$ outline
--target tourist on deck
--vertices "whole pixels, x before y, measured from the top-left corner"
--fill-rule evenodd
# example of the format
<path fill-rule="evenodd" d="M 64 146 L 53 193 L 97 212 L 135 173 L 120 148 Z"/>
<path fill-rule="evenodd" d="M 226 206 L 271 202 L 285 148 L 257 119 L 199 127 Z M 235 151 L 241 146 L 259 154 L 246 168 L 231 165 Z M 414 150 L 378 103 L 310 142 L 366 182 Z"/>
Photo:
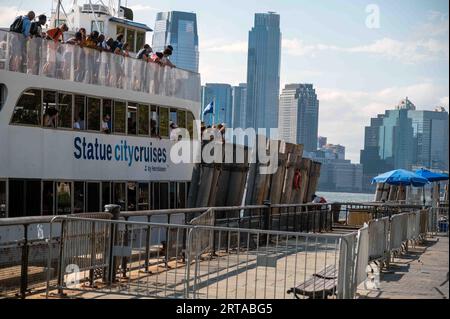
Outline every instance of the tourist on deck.
<path fill-rule="evenodd" d="M 173 51 L 169 48 L 166 48 L 163 53 L 163 57 L 161 59 L 161 64 L 164 66 L 168 66 L 172 68 L 173 68 L 177 67 L 171 62 L 169 58 L 172 54 Z"/>
<path fill-rule="evenodd" d="M 53 40 L 55 43 L 60 42 L 64 42 L 64 32 L 66 32 L 68 31 L 68 27 L 65 23 L 60 26 L 49 30 L 48 30 L 46 34 L 48 40 Z"/>
<path fill-rule="evenodd" d="M 46 23 L 47 19 L 45 15 L 39 15 L 38 20 L 31 23 L 30 32 L 30 38 L 38 38 L 38 40 L 31 41 L 28 43 L 27 58 L 27 74 L 38 75 L 40 68 L 42 47 L 43 43 L 40 39 L 45 38 L 45 34 L 42 30 L 42 26 Z"/>
<path fill-rule="evenodd" d="M 147 61 L 149 57 L 152 52 L 152 48 L 147 44 L 145 44 L 143 48 L 137 53 L 137 59 L 141 59 L 145 61 Z"/>
<path fill-rule="evenodd" d="M 10 60 L 10 71 L 17 71 L 21 72 L 23 68 L 23 64 L 26 60 L 27 56 L 26 51 L 26 45 L 22 37 L 17 34 L 21 33 L 26 40 L 30 38 L 31 21 L 33 21 L 35 17 L 35 13 L 31 10 L 27 15 L 18 17 L 16 18 L 10 28 L 11 33 L 10 48 L 11 59 Z"/>
<path fill-rule="evenodd" d="M 99 36 L 99 32 L 97 31 L 93 31 L 86 39 L 86 40 L 83 45 L 84 46 L 88 48 L 95 49 L 97 48 L 97 45 Z"/>
<path fill-rule="evenodd" d="M 129 43 L 127 42 L 125 42 L 122 47 L 122 55 L 125 57 L 130 57 L 129 48 Z"/>
<path fill-rule="evenodd" d="M 162 65 L 161 59 L 163 58 L 163 54 L 161 52 L 157 52 L 155 53 L 154 53 L 150 55 L 150 59 L 148 59 L 148 62 L 156 63 L 157 64 Z"/>
<path fill-rule="evenodd" d="M 116 48 L 122 49 L 123 45 L 123 41 L 124 35 L 120 33 L 121 34 L 118 34 L 115 41 L 114 42 L 113 50 L 115 53 Z"/>
<path fill-rule="evenodd" d="M 82 33 L 78 31 L 78 32 L 75 33 L 75 36 L 67 40 L 66 43 L 72 45 L 81 45 L 83 41 L 82 34 Z"/>
<path fill-rule="evenodd" d="M 106 46 L 105 34 L 104 36 L 104 34 L 100 34 L 98 37 L 97 42 L 97 50 L 102 51 L 106 51 L 106 47 L 104 47 L 104 45 Z"/>
<path fill-rule="evenodd" d="M 30 28 L 30 36 L 32 37 L 43 38 L 44 36 L 44 34 L 42 30 L 42 26 L 46 25 L 47 19 L 46 15 L 42 15 L 44 14 L 40 15 L 39 14 L 38 21 L 32 22 Z"/>
<path fill-rule="evenodd" d="M 82 37 L 82 42 L 86 41 L 87 37 L 87 33 L 85 28 L 80 28 L 79 31 L 81 33 Z"/>

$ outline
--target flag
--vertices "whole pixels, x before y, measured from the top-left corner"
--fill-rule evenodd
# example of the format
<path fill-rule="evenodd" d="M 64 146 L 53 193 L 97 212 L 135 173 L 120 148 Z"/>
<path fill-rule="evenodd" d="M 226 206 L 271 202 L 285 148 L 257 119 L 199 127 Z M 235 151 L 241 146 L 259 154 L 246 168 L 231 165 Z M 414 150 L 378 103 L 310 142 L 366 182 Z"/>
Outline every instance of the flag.
<path fill-rule="evenodd" d="M 212 101 L 212 102 L 208 104 L 205 108 L 203 112 L 203 115 L 212 114 L 214 113 L 214 101 Z"/>

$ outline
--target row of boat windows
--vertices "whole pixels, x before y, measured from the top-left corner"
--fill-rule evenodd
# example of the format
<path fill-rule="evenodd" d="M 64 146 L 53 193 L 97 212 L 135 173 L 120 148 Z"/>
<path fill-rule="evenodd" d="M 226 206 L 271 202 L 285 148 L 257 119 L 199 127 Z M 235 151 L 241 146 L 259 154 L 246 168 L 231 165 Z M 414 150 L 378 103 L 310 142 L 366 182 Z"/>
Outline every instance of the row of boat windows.
<path fill-rule="evenodd" d="M 111 134 L 158 137 L 165 138 L 170 138 L 170 124 L 174 123 L 180 128 L 187 129 L 191 138 L 194 137 L 194 117 L 191 112 L 174 108 L 123 101 L 114 100 L 105 98 L 87 96 L 70 93 L 36 89 L 31 89 L 24 92 L 19 99 L 14 109 L 10 124 L 17 124 L 47 127 L 51 128 L 70 129 Z"/>
<path fill-rule="evenodd" d="M 104 211 L 104 206 L 110 204 L 116 204 L 121 206 L 121 211 L 134 211 L 167 209 L 186 208 L 187 198 L 190 182 L 93 182 L 59 181 L 23 180 L 10 179 L 9 181 L 0 181 L 0 218 L 5 217 L 43 216 L 52 215 L 63 215 L 75 213 L 96 212 Z"/>

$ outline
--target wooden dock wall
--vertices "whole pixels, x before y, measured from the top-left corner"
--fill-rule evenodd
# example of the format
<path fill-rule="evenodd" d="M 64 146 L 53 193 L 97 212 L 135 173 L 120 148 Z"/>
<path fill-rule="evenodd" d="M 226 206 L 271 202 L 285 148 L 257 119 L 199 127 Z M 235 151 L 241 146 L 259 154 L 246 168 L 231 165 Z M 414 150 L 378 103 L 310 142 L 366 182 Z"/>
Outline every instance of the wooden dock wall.
<path fill-rule="evenodd" d="M 202 163 L 195 166 L 188 198 L 188 207 L 211 207 L 274 204 L 299 204 L 311 202 L 312 196 L 316 191 L 320 174 L 321 164 L 303 157 L 303 145 L 292 144 L 279 141 L 273 141 L 267 143 L 267 153 L 271 147 L 276 147 L 278 154 L 278 167 L 274 174 L 260 174 L 260 169 L 265 166 L 257 160 L 255 163 L 250 163 L 249 156 L 253 155 L 249 149 L 243 147 L 229 144 L 222 144 L 223 150 L 227 147 L 233 147 L 233 154 L 236 155 L 236 147 L 244 148 L 245 158 L 245 163 Z"/>

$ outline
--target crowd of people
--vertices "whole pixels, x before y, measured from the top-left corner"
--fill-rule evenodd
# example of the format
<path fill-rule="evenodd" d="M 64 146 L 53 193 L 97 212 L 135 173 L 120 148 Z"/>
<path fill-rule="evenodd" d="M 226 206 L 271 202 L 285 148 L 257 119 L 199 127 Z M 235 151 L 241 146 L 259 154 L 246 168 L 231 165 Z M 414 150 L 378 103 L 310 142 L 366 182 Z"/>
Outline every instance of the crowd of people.
<path fill-rule="evenodd" d="M 125 57 L 132 56 L 130 52 L 130 43 L 126 42 L 124 34 L 118 34 L 115 40 L 111 37 L 107 37 L 97 31 L 93 31 L 88 35 L 85 28 L 81 28 L 76 32 L 74 36 L 66 40 L 63 35 L 69 31 L 68 25 L 64 23 L 57 27 L 49 29 L 45 32 L 41 29 L 45 26 L 48 18 L 44 15 L 39 15 L 37 21 L 35 21 L 35 12 L 31 11 L 26 15 L 17 17 L 10 27 L 10 31 L 22 34 L 26 39 L 41 38 L 58 43 L 63 43 L 96 50 L 103 52 L 108 52 Z M 173 52 L 173 48 L 170 44 L 165 48 L 163 52 L 153 52 L 152 48 L 146 43 L 141 50 L 137 53 L 136 58 L 146 62 L 159 64 L 161 66 L 176 67 L 169 59 Z M 12 61 L 13 67 L 19 67 L 21 55 L 17 54 L 16 61 Z M 26 50 L 21 49 L 22 52 Z"/>

